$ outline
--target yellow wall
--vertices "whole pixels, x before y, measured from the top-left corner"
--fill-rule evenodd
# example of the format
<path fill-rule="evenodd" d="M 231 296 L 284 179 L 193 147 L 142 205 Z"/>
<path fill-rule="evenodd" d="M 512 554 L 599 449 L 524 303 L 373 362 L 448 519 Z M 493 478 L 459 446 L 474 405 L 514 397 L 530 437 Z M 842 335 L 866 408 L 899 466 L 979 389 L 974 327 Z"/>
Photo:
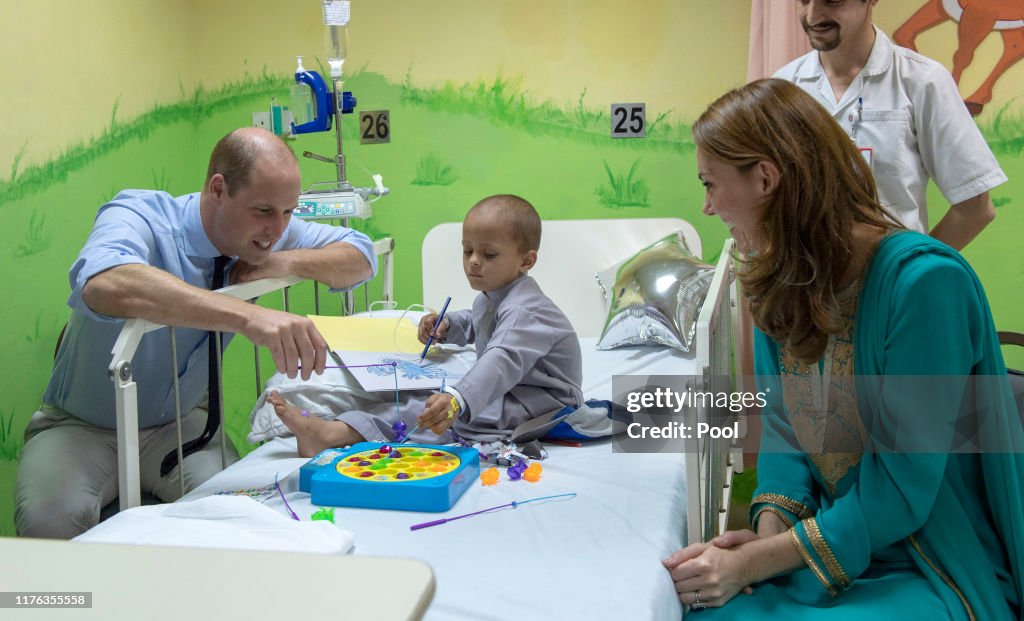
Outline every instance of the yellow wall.
<path fill-rule="evenodd" d="M 493 78 L 497 67 L 508 77 L 523 76 L 522 86 L 538 99 L 573 104 L 586 86 L 586 104 L 599 109 L 612 101 L 644 100 L 653 115 L 670 109 L 681 119 L 693 119 L 707 102 L 744 79 L 750 8 L 746 1 L 706 2 L 659 0 L 625 3 L 615 0 L 354 0 L 349 68 L 363 66 L 399 82 L 410 68 L 413 82 L 419 86 Z M 211 88 L 264 70 L 285 76 L 294 69 L 294 55 L 322 57 L 324 48 L 318 0 L 283 2 L 268 0 L 91 0 L 87 2 L 4 2 L 0 14 L 0 106 L 6 121 L 0 125 L 0 179 L 7 179 L 15 156 L 25 148 L 20 167 L 44 161 L 65 146 L 96 136 L 109 124 L 114 103 L 119 101 L 118 119 L 129 119 L 157 104 L 176 100 L 200 83 Z M 949 21 L 918 38 L 919 50 L 951 67 L 957 28 Z M 964 77 L 961 92 L 970 94 L 994 65 L 1003 48 L 997 34 L 987 38 Z M 876 6 L 876 22 L 889 33 L 905 21 L 925 0 L 885 0 Z M 1015 97 L 1024 78 L 1023 62 L 1007 71 L 985 116 Z"/>
<path fill-rule="evenodd" d="M 506 77 L 523 76 L 523 87 L 540 100 L 552 99 L 560 103 L 576 101 L 585 85 L 588 89 L 585 101 L 596 107 L 622 100 L 646 100 L 650 109 L 674 111 L 693 119 L 711 98 L 742 82 L 745 73 L 750 10 L 748 3 L 737 1 L 722 3 L 657 0 L 629 3 L 612 0 L 449 0 L 440 3 L 417 0 L 353 0 L 347 69 L 361 66 L 399 82 L 411 68 L 413 82 L 420 86 L 452 81 L 458 84 L 495 76 L 495 68 L 502 68 Z M 227 1 L 205 4 L 196 32 L 199 78 L 211 86 L 217 76 L 237 76 L 245 65 L 252 71 L 268 70 L 289 73 L 294 69 L 294 56 L 323 57 L 324 47 L 318 0 L 294 1 L 288 14 L 275 9 L 283 3 Z M 704 39 L 716 51 L 695 58 L 693 41 Z M 241 36 L 224 37 L 217 34 L 226 22 Z"/>
<path fill-rule="evenodd" d="M 117 119 L 128 120 L 158 104 L 181 100 L 179 81 L 188 93 L 193 86 L 189 25 L 193 18 L 190 2 L 159 0 L 123 0 L 38 2 L 31 0 L 4 0 L 0 14 L 0 110 L 4 116 L 0 128 L 0 180 L 8 180 L 14 157 L 25 148 L 20 167 L 45 161 L 63 148 L 99 135 L 109 125 L 114 104 L 119 101 Z"/>
<path fill-rule="evenodd" d="M 587 92 L 585 102 L 598 109 L 616 101 L 646 101 L 650 112 L 672 109 L 684 118 L 695 118 L 711 99 L 745 80 L 750 8 L 747 2 L 681 2 L 677 0 L 647 0 L 630 4 L 615 0 L 449 0 L 443 3 L 394 0 L 355 4 L 352 49 L 357 66 L 365 58 L 372 70 L 400 79 L 410 66 L 414 83 L 427 84 L 449 80 L 458 83 L 493 76 L 496 67 L 502 67 L 506 76 L 524 76 L 523 86 L 540 99 L 575 103 L 585 85 Z M 694 41 L 707 41 L 708 54 L 696 55 Z"/>
<path fill-rule="evenodd" d="M 450 80 L 458 83 L 494 77 L 499 67 L 507 78 L 523 77 L 522 86 L 538 99 L 573 104 L 586 86 L 586 105 L 601 110 L 614 101 L 646 101 L 651 118 L 670 109 L 681 118 L 693 119 L 714 96 L 742 83 L 745 75 L 749 4 L 736 0 L 721 3 L 660 0 L 626 3 L 609 0 L 475 0 L 354 0 L 348 68 L 363 67 L 400 82 L 411 67 L 413 82 L 421 87 Z M 45 160 L 61 148 L 99 134 L 109 123 L 114 102 L 120 97 L 118 119 L 129 119 L 159 103 L 174 101 L 200 84 L 211 88 L 264 70 L 284 76 L 294 71 L 296 54 L 307 56 L 306 67 L 315 68 L 314 56 L 323 57 L 324 45 L 318 1 L 224 0 L 91 0 L 87 2 L 5 2 L 0 27 L 0 107 L 7 121 L 0 125 L 0 179 L 7 179 L 14 156 L 27 144 L 21 167 Z"/>

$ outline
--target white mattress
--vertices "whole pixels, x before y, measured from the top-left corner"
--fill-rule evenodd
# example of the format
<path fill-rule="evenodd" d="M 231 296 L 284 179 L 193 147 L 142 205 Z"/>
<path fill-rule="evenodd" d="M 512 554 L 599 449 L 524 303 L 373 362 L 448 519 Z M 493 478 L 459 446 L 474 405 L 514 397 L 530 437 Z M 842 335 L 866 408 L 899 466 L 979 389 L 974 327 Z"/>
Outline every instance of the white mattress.
<path fill-rule="evenodd" d="M 427 561 L 435 572 L 437 591 L 425 618 L 433 620 L 498 619 L 681 619 L 682 611 L 672 583 L 660 561 L 685 542 L 686 489 L 683 454 L 613 454 L 610 441 L 579 448 L 551 445 L 540 482 L 502 480 L 495 486 L 473 485 L 447 514 L 337 508 L 335 524 L 354 533 L 356 555 L 408 557 Z M 277 439 L 264 445 L 189 494 L 184 500 L 201 498 L 225 490 L 253 488 L 271 484 L 278 473 L 290 505 L 304 521 L 315 510 L 306 494 L 298 491 L 298 468 L 308 460 L 296 457 L 294 439 Z M 589 399 L 611 398 L 611 375 L 640 374 L 695 374 L 693 358 L 665 348 L 626 348 L 605 352 L 593 351 L 594 339 L 584 339 L 584 395 Z M 519 500 L 576 491 L 575 499 L 529 504 L 412 532 L 408 526 L 446 516 L 460 515 Z M 285 513 L 284 503 L 275 495 L 264 504 Z"/>

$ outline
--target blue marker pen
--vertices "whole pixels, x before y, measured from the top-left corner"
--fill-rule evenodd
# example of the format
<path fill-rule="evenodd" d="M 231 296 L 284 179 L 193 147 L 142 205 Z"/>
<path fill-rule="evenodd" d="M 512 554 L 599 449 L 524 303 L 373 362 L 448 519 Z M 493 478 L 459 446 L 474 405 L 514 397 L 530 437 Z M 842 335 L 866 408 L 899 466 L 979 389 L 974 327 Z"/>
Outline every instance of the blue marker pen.
<path fill-rule="evenodd" d="M 434 338 L 434 334 L 440 325 L 443 319 L 451 300 L 451 296 L 448 296 L 436 320 L 420 357 L 420 362 L 422 362 L 429 350 Z"/>

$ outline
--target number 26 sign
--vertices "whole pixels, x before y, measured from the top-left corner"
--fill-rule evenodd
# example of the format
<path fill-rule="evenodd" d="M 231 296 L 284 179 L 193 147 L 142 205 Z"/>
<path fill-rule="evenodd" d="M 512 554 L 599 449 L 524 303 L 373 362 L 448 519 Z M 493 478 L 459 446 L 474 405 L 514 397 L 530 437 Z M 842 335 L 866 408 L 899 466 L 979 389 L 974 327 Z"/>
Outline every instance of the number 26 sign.
<path fill-rule="evenodd" d="M 361 111 L 359 115 L 360 135 L 360 144 L 372 144 L 389 143 L 391 134 L 390 129 L 389 110 L 375 110 L 373 111 Z"/>

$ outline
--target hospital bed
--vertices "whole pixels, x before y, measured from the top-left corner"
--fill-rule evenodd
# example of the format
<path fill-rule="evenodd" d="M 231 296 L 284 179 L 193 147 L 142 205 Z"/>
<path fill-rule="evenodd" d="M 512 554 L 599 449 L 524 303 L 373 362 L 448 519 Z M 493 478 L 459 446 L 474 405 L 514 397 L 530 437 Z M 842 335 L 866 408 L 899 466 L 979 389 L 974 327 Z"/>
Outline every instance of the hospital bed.
<path fill-rule="evenodd" d="M 611 441 L 599 441 L 579 447 L 548 444 L 542 479 L 536 483 L 505 480 L 488 488 L 475 483 L 447 514 L 337 508 L 336 525 L 353 532 L 355 555 L 408 557 L 428 562 L 434 571 L 438 587 L 426 619 L 584 618 L 589 619 L 678 619 L 683 612 L 661 560 L 689 542 L 705 540 L 724 530 L 736 448 L 727 440 L 688 440 L 684 450 L 655 453 L 616 452 Z M 531 273 L 550 297 L 563 308 L 580 335 L 584 358 L 583 395 L 588 399 L 622 399 L 622 391 L 642 385 L 648 376 L 693 376 L 717 390 L 729 390 L 733 378 L 731 356 L 734 293 L 731 272 L 732 240 L 724 244 L 705 303 L 699 314 L 694 348 L 688 353 L 662 346 L 641 346 L 602 351 L 594 350 L 607 309 L 593 276 L 678 229 L 695 255 L 701 256 L 700 239 L 690 224 L 678 219 L 641 219 L 637 220 L 546 221 L 538 265 Z M 287 505 L 304 520 L 316 509 L 298 488 L 298 470 L 307 460 L 297 456 L 294 438 L 274 438 L 188 494 L 183 501 L 201 499 L 220 493 L 266 486 L 279 477 Z M 451 223 L 437 226 L 425 237 L 423 249 L 424 300 L 435 305 L 451 294 L 453 308 L 469 308 L 473 295 L 461 271 L 461 224 Z M 523 499 L 575 492 L 576 498 L 527 505 L 411 532 L 410 525 L 430 519 L 465 514 Z M 102 524 L 80 538 L 85 541 L 117 541 L 121 535 Z M 275 495 L 263 503 L 284 513 L 285 502 Z M 700 408 L 693 416 L 729 415 Z M 383 584 L 377 595 L 386 600 L 387 587 Z M 123 541 L 139 542 L 125 532 Z"/>

